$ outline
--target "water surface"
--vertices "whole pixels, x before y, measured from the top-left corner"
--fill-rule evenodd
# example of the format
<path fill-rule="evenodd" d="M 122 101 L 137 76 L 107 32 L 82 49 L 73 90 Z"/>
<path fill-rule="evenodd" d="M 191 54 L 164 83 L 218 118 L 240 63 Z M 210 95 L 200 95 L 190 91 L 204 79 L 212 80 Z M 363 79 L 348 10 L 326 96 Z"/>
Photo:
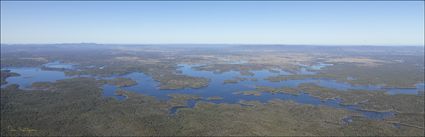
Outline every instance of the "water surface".
<path fill-rule="evenodd" d="M 305 83 L 314 83 L 320 86 L 340 90 L 343 92 L 351 89 L 372 90 L 384 90 L 391 94 L 418 94 L 418 91 L 425 89 L 423 83 L 417 84 L 417 88 L 407 89 L 400 89 L 394 88 L 384 89 L 380 86 L 376 85 L 370 85 L 366 86 L 358 85 L 353 85 L 348 83 L 340 82 L 330 79 L 313 79 L 289 80 L 278 82 L 271 82 L 264 79 L 268 77 L 279 75 L 291 75 L 283 71 L 275 72 L 277 71 L 262 70 L 252 71 L 255 76 L 244 76 L 235 71 L 224 72 L 219 74 L 208 71 L 203 71 L 192 69 L 195 65 L 181 64 L 179 69 L 182 74 L 191 76 L 208 78 L 210 81 L 207 87 L 195 89 L 188 88 L 184 89 L 168 90 L 159 90 L 159 83 L 143 73 L 139 72 L 134 72 L 123 76 L 103 77 L 95 77 L 98 79 L 109 79 L 121 77 L 131 78 L 139 84 L 133 86 L 120 88 L 122 89 L 153 96 L 161 100 L 167 100 L 171 98 L 167 95 L 173 93 L 190 94 L 202 97 L 201 101 L 205 101 L 215 103 L 240 103 L 240 101 L 258 101 L 264 103 L 274 99 L 290 100 L 301 104 L 320 105 L 328 106 L 362 113 L 367 118 L 380 120 L 384 118 L 393 116 L 394 112 L 379 112 L 365 111 L 354 105 L 341 105 L 341 100 L 335 99 L 322 100 L 311 96 L 305 93 L 299 95 L 295 95 L 283 93 L 275 94 L 265 92 L 261 92 L 261 96 L 234 94 L 239 91 L 254 90 L 256 86 L 283 87 L 288 87 L 295 88 L 299 85 Z M 20 76 L 7 78 L 8 84 L 17 84 L 24 88 L 28 88 L 33 82 L 52 82 L 63 79 L 73 78 L 65 75 L 62 71 L 44 70 L 34 67 L 26 67 L 24 68 L 4 68 L 21 75 Z M 118 88 L 112 85 L 106 84 L 102 86 L 104 97 L 113 97 L 121 101 L 125 100 L 126 97 L 114 94 Z M 43 65 L 46 67 L 53 68 L 74 69 L 74 65 L 56 61 Z M 327 65 L 320 62 L 317 66 L 304 67 L 299 73 L 314 74 L 313 70 L 321 69 Z M 256 81 L 250 80 L 243 81 L 233 84 L 224 84 L 224 80 L 240 77 L 249 79 L 253 78 L 257 79 Z M 187 106 L 181 106 L 170 109 L 170 114 L 175 114 L 179 108 L 193 107 L 199 100 L 189 100 Z M 205 99 L 214 96 L 218 96 L 224 98 L 221 100 L 215 100 L 211 101 Z"/>

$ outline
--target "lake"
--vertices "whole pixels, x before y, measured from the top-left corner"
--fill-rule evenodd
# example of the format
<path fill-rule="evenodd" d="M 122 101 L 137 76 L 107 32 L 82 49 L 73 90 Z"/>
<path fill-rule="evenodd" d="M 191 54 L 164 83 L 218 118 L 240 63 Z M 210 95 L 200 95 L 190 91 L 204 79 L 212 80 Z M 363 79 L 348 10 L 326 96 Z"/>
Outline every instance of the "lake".
<path fill-rule="evenodd" d="M 182 94 L 190 94 L 202 97 L 200 100 L 189 100 L 186 106 L 175 107 L 170 110 L 170 114 L 175 114 L 179 108 L 192 107 L 199 101 L 203 101 L 215 103 L 240 103 L 240 101 L 258 101 L 264 103 L 274 99 L 290 100 L 301 104 L 320 105 L 328 106 L 362 113 L 365 117 L 378 120 L 388 117 L 393 116 L 395 112 L 379 112 L 365 111 L 355 105 L 341 105 L 341 100 L 335 99 L 322 100 L 305 93 L 297 95 L 282 93 L 274 94 L 265 92 L 261 92 L 261 96 L 236 94 L 234 93 L 239 91 L 254 90 L 256 86 L 281 87 L 290 87 L 294 88 L 303 83 L 314 83 L 320 86 L 339 90 L 342 92 L 352 89 L 371 90 L 384 90 L 389 94 L 418 94 L 418 91 L 424 89 L 424 83 L 418 83 L 416 88 L 409 89 L 387 88 L 385 89 L 378 85 L 370 85 L 366 86 L 358 85 L 353 85 L 348 83 L 340 82 L 330 79 L 313 79 L 289 80 L 278 82 L 271 82 L 264 79 L 270 76 L 283 75 L 292 75 L 286 71 L 273 72 L 266 70 L 251 71 L 255 74 L 252 76 L 244 76 L 235 71 L 231 71 L 217 74 L 209 71 L 200 71 L 192 68 L 198 65 L 179 64 L 179 71 L 185 75 L 208 78 L 210 81 L 208 87 L 193 89 L 189 88 L 172 90 L 162 90 L 158 89 L 159 83 L 147 75 L 141 72 L 134 72 L 126 75 L 109 77 L 95 77 L 98 79 L 109 79 L 119 77 L 131 78 L 137 82 L 137 85 L 120 88 L 126 90 L 156 97 L 157 99 L 164 100 L 170 99 L 169 94 L 177 93 Z M 29 88 L 32 83 L 44 81 L 53 82 L 57 80 L 78 77 L 76 76 L 67 76 L 61 71 L 37 68 L 38 67 L 25 67 L 21 68 L 4 68 L 21 75 L 20 76 L 7 78 L 8 84 L 1 87 L 11 84 L 18 84 L 22 88 Z M 102 86 L 103 92 L 103 96 L 107 98 L 112 97 L 118 100 L 123 101 L 126 97 L 113 94 L 118 88 L 115 86 L 106 84 Z M 58 61 L 44 64 L 44 67 L 59 69 L 75 69 L 75 65 L 62 63 Z M 315 74 L 311 70 L 318 70 L 330 65 L 322 63 L 315 66 L 305 66 L 300 70 L 299 74 Z M 237 83 L 225 84 L 223 82 L 234 77 L 249 78 L 254 78 L 258 80 L 254 81 L 250 80 L 241 81 Z M 218 96 L 224 98 L 220 100 L 207 100 L 207 97 Z M 348 116 L 344 121 L 350 121 Z"/>

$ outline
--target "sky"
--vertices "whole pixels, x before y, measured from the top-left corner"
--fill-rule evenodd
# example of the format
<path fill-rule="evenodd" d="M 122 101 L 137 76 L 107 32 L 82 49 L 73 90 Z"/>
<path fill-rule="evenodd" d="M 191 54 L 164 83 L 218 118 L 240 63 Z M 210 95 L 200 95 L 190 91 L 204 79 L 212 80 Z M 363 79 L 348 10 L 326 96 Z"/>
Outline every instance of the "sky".
<path fill-rule="evenodd" d="M 158 2 L 140 1 L 127 1 L 123 2 L 113 1 L 36 1 L 32 2 L 26 1 L 17 2 L 7 1 L 1 1 L 1 43 L 77 43 L 86 42 L 90 43 L 150 44 L 196 43 L 213 44 L 297 44 L 320 45 L 424 45 L 424 1 L 376 1 L 372 2 L 364 1 L 352 1 L 348 2 L 338 1 L 270 1 L 266 2 L 254 1 L 162 1 Z"/>

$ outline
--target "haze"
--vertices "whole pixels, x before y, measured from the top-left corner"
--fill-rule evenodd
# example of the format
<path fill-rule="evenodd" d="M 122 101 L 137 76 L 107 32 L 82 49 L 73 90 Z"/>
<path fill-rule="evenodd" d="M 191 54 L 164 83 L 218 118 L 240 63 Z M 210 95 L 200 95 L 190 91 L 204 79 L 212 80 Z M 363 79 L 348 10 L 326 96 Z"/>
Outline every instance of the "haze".
<path fill-rule="evenodd" d="M 325 45 L 424 45 L 424 1 L 396 2 L 368 2 L 364 1 L 342 2 L 248 2 L 143 2 L 26 2 L 19 2 L 1 1 L 1 43 L 76 43 L 83 42 L 106 43 L 130 43 L 134 44 L 159 43 L 189 43 L 222 44 L 300 44 Z"/>

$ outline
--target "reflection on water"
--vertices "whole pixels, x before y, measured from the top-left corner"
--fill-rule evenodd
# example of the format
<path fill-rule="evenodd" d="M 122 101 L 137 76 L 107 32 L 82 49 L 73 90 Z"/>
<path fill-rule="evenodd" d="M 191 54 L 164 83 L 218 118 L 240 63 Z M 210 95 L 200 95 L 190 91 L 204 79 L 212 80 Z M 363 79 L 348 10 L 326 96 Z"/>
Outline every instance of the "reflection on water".
<path fill-rule="evenodd" d="M 393 116 L 394 112 L 379 112 L 365 111 L 354 105 L 341 105 L 341 100 L 337 99 L 330 99 L 323 101 L 304 93 L 299 95 L 295 95 L 282 93 L 276 94 L 262 92 L 260 96 L 249 95 L 233 94 L 234 92 L 248 90 L 254 90 L 256 86 L 283 87 L 296 87 L 300 84 L 305 83 L 314 83 L 320 86 L 341 90 L 343 91 L 351 89 L 376 90 L 382 90 L 382 87 L 373 85 L 365 86 L 352 85 L 348 83 L 339 82 L 329 79 L 314 79 L 292 80 L 277 82 L 271 82 L 264 79 L 270 76 L 274 76 L 289 73 L 282 71 L 279 72 L 266 70 L 251 71 L 256 75 L 252 76 L 242 76 L 239 72 L 233 71 L 218 74 L 207 71 L 200 71 L 192 69 L 193 65 L 181 64 L 179 69 L 184 75 L 209 78 L 210 82 L 207 87 L 196 89 L 189 89 L 191 88 L 172 90 L 158 90 L 159 83 L 143 73 L 135 72 L 121 76 L 115 76 L 101 79 L 109 79 L 117 77 L 124 77 L 134 79 L 139 84 L 128 87 L 122 87 L 122 89 L 153 96 L 161 100 L 166 100 L 171 98 L 167 95 L 172 93 L 191 94 L 201 96 L 203 101 L 218 103 L 238 103 L 242 100 L 249 101 L 259 101 L 265 103 L 272 99 L 291 100 L 302 104 L 321 105 L 350 110 L 362 113 L 366 117 L 372 119 L 381 119 L 387 117 Z M 72 78 L 59 71 L 43 70 L 39 68 L 6 68 L 13 72 L 21 74 L 20 76 L 7 78 L 8 84 L 17 84 L 27 89 L 33 82 L 46 81 L 53 82 L 61 79 Z M 423 90 L 424 84 L 420 82 L 415 89 L 383 89 L 390 94 L 417 94 L 419 90 Z M 127 97 L 114 94 L 118 88 L 114 86 L 105 84 L 107 85 L 102 86 L 103 90 L 103 96 L 108 97 L 113 97 L 121 101 Z M 73 69 L 73 65 L 69 64 L 64 64 L 60 62 L 53 62 L 44 65 L 51 68 L 58 68 Z M 252 78 L 256 78 L 257 81 L 248 80 L 239 82 L 235 84 L 223 84 L 224 80 L 235 78 L 233 77 Z M 177 112 L 179 108 L 193 107 L 197 101 L 193 100 L 189 100 L 187 106 L 181 106 L 170 109 L 170 113 L 173 114 Z M 305 69 L 310 70 L 320 69 L 326 66 L 326 64 L 321 64 Z M 219 96 L 223 98 L 222 100 L 216 100 L 210 101 L 205 99 L 214 96 Z"/>

